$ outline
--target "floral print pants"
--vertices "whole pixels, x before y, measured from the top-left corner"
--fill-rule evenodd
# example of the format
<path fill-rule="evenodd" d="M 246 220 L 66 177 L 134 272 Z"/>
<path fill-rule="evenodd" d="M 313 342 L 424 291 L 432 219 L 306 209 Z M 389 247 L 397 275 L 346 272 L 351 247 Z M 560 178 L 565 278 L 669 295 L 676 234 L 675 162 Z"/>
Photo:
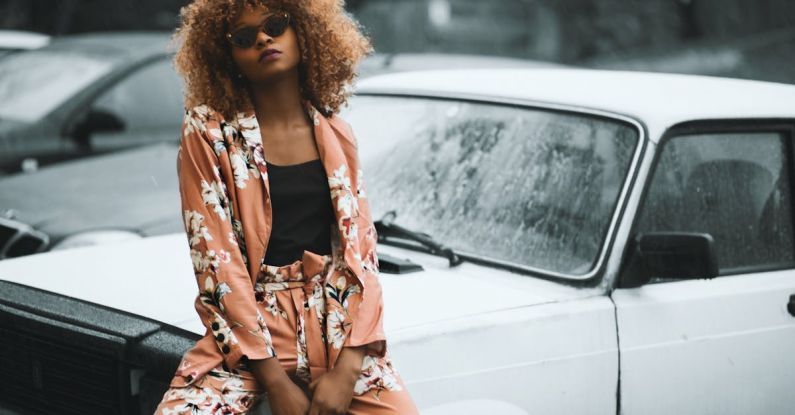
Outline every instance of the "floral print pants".
<path fill-rule="evenodd" d="M 350 288 L 359 287 L 347 284 L 344 277 L 337 281 L 328 281 L 332 265 L 332 256 L 305 251 L 302 259 L 283 266 L 262 264 L 255 288 L 255 295 L 272 338 L 275 355 L 291 379 L 304 390 L 311 401 L 308 383 L 328 371 L 330 349 L 335 347 L 337 355 L 342 344 L 335 344 L 342 328 L 337 326 L 336 312 L 341 311 Z M 254 413 L 270 414 L 266 394 L 245 362 L 229 372 L 219 365 L 195 382 L 184 387 L 170 386 L 156 410 L 154 415 L 198 414 L 217 415 Z M 350 415 L 410 415 L 419 413 L 399 374 L 395 369 L 387 352 L 384 358 L 366 354 L 363 361 L 361 374 L 354 387 L 353 397 L 349 409 Z"/>

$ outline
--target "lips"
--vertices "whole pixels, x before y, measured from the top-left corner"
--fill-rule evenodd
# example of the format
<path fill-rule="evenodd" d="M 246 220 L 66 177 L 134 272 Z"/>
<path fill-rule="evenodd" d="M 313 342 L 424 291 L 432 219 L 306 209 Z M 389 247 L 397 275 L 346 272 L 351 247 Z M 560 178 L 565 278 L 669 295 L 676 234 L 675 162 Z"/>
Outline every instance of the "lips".
<path fill-rule="evenodd" d="M 276 49 L 269 48 L 264 51 L 263 52 L 260 56 L 259 61 L 261 62 L 268 58 L 271 55 L 275 53 L 280 53 L 282 52 Z"/>

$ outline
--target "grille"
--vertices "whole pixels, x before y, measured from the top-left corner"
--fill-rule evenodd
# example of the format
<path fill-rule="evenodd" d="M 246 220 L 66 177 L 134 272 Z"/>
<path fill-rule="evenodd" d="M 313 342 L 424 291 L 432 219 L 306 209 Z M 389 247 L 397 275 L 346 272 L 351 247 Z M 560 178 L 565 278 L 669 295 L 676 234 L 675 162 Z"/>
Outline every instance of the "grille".
<path fill-rule="evenodd" d="M 120 393 L 119 389 L 120 371 L 118 366 L 113 360 L 106 357 L 90 354 L 78 349 L 28 335 L 24 335 L 0 328 L 0 364 L 7 370 L 5 375 L 0 378 L 0 388 L 5 401 L 12 405 L 43 413 L 80 414 L 106 414 L 119 413 Z"/>
<path fill-rule="evenodd" d="M 124 415 L 140 413 L 138 399 L 131 389 L 131 369 L 138 367 L 138 359 L 131 346 L 159 329 L 157 324 L 122 312 L 38 289 L 0 280 L 0 365 L 4 370 L 0 380 L 0 406 L 21 410 L 26 414 L 41 414 Z"/>

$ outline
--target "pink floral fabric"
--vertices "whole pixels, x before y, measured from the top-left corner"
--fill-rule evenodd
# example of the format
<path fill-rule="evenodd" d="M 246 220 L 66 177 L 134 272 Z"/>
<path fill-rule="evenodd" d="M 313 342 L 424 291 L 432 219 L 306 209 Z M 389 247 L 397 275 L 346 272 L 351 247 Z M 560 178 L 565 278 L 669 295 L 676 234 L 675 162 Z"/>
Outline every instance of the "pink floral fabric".
<path fill-rule="evenodd" d="M 272 224 L 269 184 L 259 125 L 253 112 L 240 113 L 231 121 L 205 105 L 191 108 L 185 115 L 177 164 L 185 230 L 198 289 L 194 308 L 208 331 L 183 357 L 169 386 L 182 391 L 197 382 L 207 382 L 206 375 L 212 371 L 252 379 L 247 372 L 247 360 L 279 357 L 279 349 L 271 327 L 280 319 L 286 321 L 299 339 L 307 318 L 289 321 L 287 308 L 281 305 L 296 285 L 274 289 L 277 285 L 290 282 L 276 276 L 287 269 L 262 264 Z M 383 328 L 383 303 L 376 252 L 376 234 L 366 196 L 355 137 L 349 124 L 335 115 L 326 117 L 305 100 L 303 105 L 314 124 L 314 134 L 322 162 L 328 177 L 329 191 L 336 217 L 332 237 L 333 255 L 316 270 L 322 276 L 311 292 L 305 292 L 306 306 L 316 310 L 312 318 L 322 317 L 328 321 L 320 339 L 306 338 L 304 348 L 325 347 L 327 356 L 322 367 L 307 364 L 312 355 L 294 343 L 296 376 L 305 381 L 310 381 L 333 367 L 342 347 L 367 345 L 367 352 L 355 393 L 360 396 L 369 391 L 399 391 L 402 383 L 391 361 Z M 293 271 L 323 263 L 323 259 L 292 263 Z"/>

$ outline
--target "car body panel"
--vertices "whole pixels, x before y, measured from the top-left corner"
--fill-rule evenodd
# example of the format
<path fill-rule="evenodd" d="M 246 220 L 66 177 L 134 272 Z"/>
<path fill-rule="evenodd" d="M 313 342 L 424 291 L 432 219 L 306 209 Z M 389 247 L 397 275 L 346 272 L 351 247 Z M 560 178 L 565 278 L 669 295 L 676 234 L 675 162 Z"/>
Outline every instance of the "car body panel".
<path fill-rule="evenodd" d="M 795 319 L 785 310 L 789 296 L 795 293 L 795 270 L 784 270 L 722 277 L 712 280 L 696 280 L 649 284 L 638 288 L 614 290 L 612 296 L 617 308 L 621 345 L 622 408 L 628 413 L 665 414 L 702 414 L 706 413 L 739 414 L 754 413 L 777 414 L 788 413 L 795 405 L 795 395 L 791 394 L 789 382 L 784 381 L 795 369 L 795 360 L 790 356 L 795 347 Z"/>
<path fill-rule="evenodd" d="M 702 119 L 792 118 L 795 105 L 795 86 L 766 82 L 703 76 L 604 70 L 555 68 L 557 69 L 500 69 L 434 70 L 399 73 L 374 76 L 360 81 L 358 91 L 365 93 L 393 93 L 428 95 L 486 97 L 499 97 L 517 100 L 544 102 L 611 112 L 635 118 L 646 126 L 650 138 L 656 142 L 667 128 L 683 122 Z"/>
<path fill-rule="evenodd" d="M 33 226 L 49 235 L 54 245 L 64 238 L 78 233 L 105 229 L 128 230 L 145 236 L 180 231 L 182 227 L 176 171 L 177 145 L 169 143 L 162 143 L 48 166 L 31 173 L 15 174 L 0 178 L 0 206 L 15 211 L 14 219 Z M 43 195 L 37 198 L 19 196 L 31 193 L 32 188 Z M 124 195 L 114 193 L 118 189 L 124 189 Z M 164 209 L 165 205 L 173 209 Z"/>
<path fill-rule="evenodd" d="M 561 408 L 560 396 L 588 390 L 589 400 L 567 400 L 563 406 L 573 411 L 598 408 L 598 413 L 613 413 L 618 361 L 613 304 L 596 288 L 578 288 L 469 263 L 451 269 L 444 258 L 384 245 L 378 251 L 410 260 L 424 266 L 424 271 L 398 275 L 381 273 L 385 305 L 384 324 L 389 337 L 391 353 L 420 404 L 433 405 L 453 401 L 465 389 L 469 396 L 478 396 L 526 407 Z M 31 255 L 0 262 L 0 279 L 23 284 L 110 307 L 180 327 L 200 335 L 206 331 L 193 310 L 196 291 L 185 234 L 172 234 L 124 242 Z M 598 381 L 598 387 L 587 386 Z"/>
<path fill-rule="evenodd" d="M 195 316 L 195 322 L 179 324 L 185 320 L 183 313 L 173 315 L 167 310 L 176 309 L 188 310 L 191 314 L 196 293 L 187 241 L 184 232 L 110 244 L 106 246 L 84 247 L 8 259 L 0 262 L 0 279 L 24 284 L 91 302 L 108 305 L 118 309 L 171 324 L 176 324 L 196 334 L 204 334 L 204 327 Z M 423 332 L 422 326 L 431 323 L 469 317 L 498 310 L 510 309 L 598 296 L 600 292 L 597 288 L 576 288 L 502 270 L 466 263 L 450 269 L 445 258 L 384 245 L 378 251 L 408 259 L 425 267 L 424 271 L 405 274 L 382 274 L 386 307 L 385 324 L 390 332 L 411 332 L 413 336 Z M 150 309 L 147 304 L 136 301 L 118 301 L 116 289 L 138 298 L 145 297 L 153 303 L 173 303 L 164 308 Z M 114 277 L 113 292 L 85 288 L 107 284 L 106 277 L 94 271 L 111 267 Z M 157 259 L 145 273 L 138 267 L 119 266 L 120 264 L 133 263 L 141 258 Z M 80 272 L 87 267 L 91 269 L 90 273 Z M 481 276 L 488 271 L 488 280 Z M 64 279 L 61 275 L 70 275 L 69 279 Z M 164 257 L 163 252 L 174 253 Z"/>

